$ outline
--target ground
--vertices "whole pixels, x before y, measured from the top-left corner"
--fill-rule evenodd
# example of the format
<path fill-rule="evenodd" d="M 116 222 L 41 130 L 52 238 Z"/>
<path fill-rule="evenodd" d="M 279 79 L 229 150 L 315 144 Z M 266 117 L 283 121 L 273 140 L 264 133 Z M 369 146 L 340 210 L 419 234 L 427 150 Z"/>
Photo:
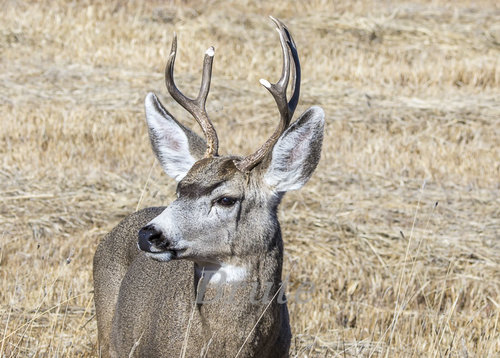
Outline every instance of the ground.
<path fill-rule="evenodd" d="M 250 154 L 270 135 L 279 118 L 274 100 L 258 82 L 261 77 L 274 82 L 279 76 L 281 59 L 278 37 L 267 15 L 278 17 L 288 25 L 296 41 L 302 64 L 302 92 L 297 114 L 312 105 L 321 105 L 326 113 L 326 131 L 321 162 L 311 181 L 300 191 L 287 194 L 279 210 L 285 244 L 285 275 L 289 276 L 291 297 L 303 282 L 314 283 L 304 302 L 291 299 L 292 357 L 494 357 L 500 355 L 500 9 L 497 1 L 431 1 L 401 2 L 359 1 L 191 1 L 27 2 L 2 0 L 0 15 L 0 357 L 96 357 L 96 324 L 93 305 L 92 256 L 100 239 L 127 214 L 147 206 L 168 204 L 174 197 L 175 184 L 161 170 L 150 149 L 142 102 L 149 91 L 155 91 L 179 120 L 198 131 L 193 120 L 166 95 L 163 72 L 174 30 L 180 37 L 175 79 L 184 92 L 194 96 L 200 83 L 203 52 L 212 44 L 216 49 L 212 84 L 207 109 L 219 133 L 221 153 Z"/>

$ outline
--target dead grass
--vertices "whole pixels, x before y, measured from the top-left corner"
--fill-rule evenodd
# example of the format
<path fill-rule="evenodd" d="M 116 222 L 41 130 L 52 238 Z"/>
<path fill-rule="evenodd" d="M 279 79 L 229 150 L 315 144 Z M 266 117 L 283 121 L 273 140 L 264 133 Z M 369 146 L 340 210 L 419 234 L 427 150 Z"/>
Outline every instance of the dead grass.
<path fill-rule="evenodd" d="M 193 1 L 103 2 L 22 2 L 2 0 L 0 15 L 0 254 L 0 357 L 96 356 L 96 324 L 93 318 L 91 259 L 99 239 L 127 214 L 135 210 L 153 164 L 152 176 L 139 207 L 166 204 L 173 198 L 174 183 L 163 175 L 150 150 L 142 106 L 144 96 L 151 89 L 164 96 L 164 101 L 184 122 L 194 127 L 193 121 L 165 95 L 162 72 L 173 31 L 179 33 L 178 81 L 189 94 L 198 87 L 202 52 L 211 44 L 217 49 L 208 109 L 220 134 L 222 150 L 245 154 L 256 148 L 272 130 L 277 117 L 272 98 L 258 84 L 258 78 L 278 78 L 280 63 L 279 44 L 266 15 L 278 16 L 289 25 L 300 49 L 304 77 L 300 110 L 317 103 L 327 112 L 327 126 L 322 161 L 313 179 L 302 191 L 288 194 L 279 211 L 286 244 L 286 271 L 290 274 L 292 293 L 300 282 L 311 281 L 317 286 L 308 304 L 290 304 L 293 333 L 292 356 L 439 357 L 494 357 L 500 353 L 500 102 L 500 10 L 496 1 L 423 1 L 404 3 L 358 1 L 260 2 Z"/>

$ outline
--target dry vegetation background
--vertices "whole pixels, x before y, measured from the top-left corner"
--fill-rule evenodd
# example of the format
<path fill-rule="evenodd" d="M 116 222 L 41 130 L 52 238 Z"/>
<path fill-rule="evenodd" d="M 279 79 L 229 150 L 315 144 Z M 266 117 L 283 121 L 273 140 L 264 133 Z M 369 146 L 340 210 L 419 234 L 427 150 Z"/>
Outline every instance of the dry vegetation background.
<path fill-rule="evenodd" d="M 310 105 L 321 105 L 328 114 L 322 161 L 313 178 L 304 189 L 287 195 L 279 211 L 286 245 L 285 273 L 290 275 L 292 294 L 300 282 L 311 280 L 317 287 L 306 304 L 289 303 L 293 331 L 292 356 L 305 357 L 419 357 L 498 357 L 500 353 L 500 9 L 497 1 L 419 1 L 415 2 L 363 1 L 285 1 L 235 2 L 223 1 L 74 2 L 60 1 L 45 2 L 0 1 L 0 357 L 96 357 L 96 327 L 92 296 L 92 258 L 98 241 L 121 219 L 138 208 L 169 203 L 174 197 L 174 182 L 162 173 L 149 146 L 142 102 L 148 90 L 160 94 L 165 104 L 185 123 L 196 128 L 192 119 L 166 95 L 162 74 L 174 29 L 179 35 L 179 54 L 176 66 L 176 80 L 186 93 L 195 94 L 199 85 L 203 53 L 210 44 L 217 48 L 208 110 L 220 134 L 222 151 L 243 154 L 254 150 L 271 132 L 279 118 L 272 98 L 258 83 L 259 78 L 278 79 L 281 59 L 278 37 L 266 15 L 278 16 L 291 28 L 298 46 L 303 69 L 302 95 L 298 113 Z"/>

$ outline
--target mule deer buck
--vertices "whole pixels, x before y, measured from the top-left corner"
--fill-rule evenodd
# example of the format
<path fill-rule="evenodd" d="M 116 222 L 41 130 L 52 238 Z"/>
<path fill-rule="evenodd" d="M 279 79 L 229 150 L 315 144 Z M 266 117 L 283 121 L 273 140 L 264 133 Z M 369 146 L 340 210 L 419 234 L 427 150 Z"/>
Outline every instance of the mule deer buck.
<path fill-rule="evenodd" d="M 128 216 L 104 238 L 98 247 L 94 259 L 94 282 L 100 353 L 103 357 L 174 357 L 288 357 L 291 335 L 287 305 L 276 298 L 282 283 L 283 244 L 277 214 L 277 208 L 285 192 L 301 188 L 311 176 L 319 161 L 323 136 L 324 114 L 320 107 L 310 107 L 295 122 L 290 123 L 298 102 L 300 87 L 300 66 L 295 44 L 287 28 L 278 20 L 272 18 L 279 33 L 283 57 L 282 76 L 275 85 L 261 79 L 261 84 L 272 94 L 279 110 L 280 122 L 272 136 L 254 153 L 245 157 L 218 154 L 218 137 L 205 109 L 210 84 L 214 49 L 210 47 L 205 53 L 201 87 L 197 99 L 187 98 L 176 86 L 173 75 L 177 44 L 175 35 L 165 74 L 167 87 L 171 96 L 195 118 L 202 128 L 206 141 L 178 122 L 163 106 L 153 93 L 148 94 L 145 101 L 146 117 L 153 149 L 165 172 L 177 181 L 177 199 L 168 206 L 147 208 Z M 290 77 L 292 77 L 292 94 L 289 101 L 286 94 Z M 203 296 L 212 300 L 199 300 L 203 280 Z M 215 300 L 221 292 L 230 298 Z"/>

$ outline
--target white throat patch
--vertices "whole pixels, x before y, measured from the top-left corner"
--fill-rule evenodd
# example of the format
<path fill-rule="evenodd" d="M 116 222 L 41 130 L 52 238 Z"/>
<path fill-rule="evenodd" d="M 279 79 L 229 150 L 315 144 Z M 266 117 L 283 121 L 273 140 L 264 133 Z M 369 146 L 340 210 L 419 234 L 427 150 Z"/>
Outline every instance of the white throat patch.
<path fill-rule="evenodd" d="M 239 282 L 244 280 L 247 276 L 247 269 L 243 267 L 227 264 L 222 264 L 220 268 L 214 269 L 209 267 L 205 267 L 203 275 L 209 280 L 208 282 L 209 284 L 216 283 L 222 283 Z"/>

